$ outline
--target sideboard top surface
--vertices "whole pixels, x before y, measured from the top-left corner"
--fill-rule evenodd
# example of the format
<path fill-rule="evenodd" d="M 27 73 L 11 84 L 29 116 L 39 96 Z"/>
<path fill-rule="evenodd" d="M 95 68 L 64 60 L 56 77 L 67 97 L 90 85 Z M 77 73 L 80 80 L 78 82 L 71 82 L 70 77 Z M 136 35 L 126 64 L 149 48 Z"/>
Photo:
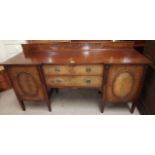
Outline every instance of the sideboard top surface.
<path fill-rule="evenodd" d="M 102 64 L 100 63 L 107 64 L 151 64 L 152 62 L 147 58 L 135 50 L 131 48 L 128 49 L 97 49 L 87 50 L 88 49 L 81 50 L 68 50 L 63 52 L 59 51 L 50 51 L 50 55 L 48 52 L 47 56 L 45 53 L 36 53 L 29 56 L 29 55 L 24 54 L 24 52 L 19 54 L 16 56 L 1 64 L 4 65 L 20 65 L 25 64 L 29 65 L 50 64 Z"/>

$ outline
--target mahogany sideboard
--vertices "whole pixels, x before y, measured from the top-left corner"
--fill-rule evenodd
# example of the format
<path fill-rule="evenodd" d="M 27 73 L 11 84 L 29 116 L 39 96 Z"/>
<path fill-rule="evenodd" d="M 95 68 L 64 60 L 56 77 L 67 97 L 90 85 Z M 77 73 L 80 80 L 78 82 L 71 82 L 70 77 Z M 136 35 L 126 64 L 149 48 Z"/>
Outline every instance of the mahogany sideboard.
<path fill-rule="evenodd" d="M 23 110 L 25 110 L 25 106 L 24 101 L 46 101 L 49 111 L 51 111 L 51 106 L 49 96 L 47 91 L 51 89 L 68 88 L 92 88 L 100 91 L 101 93 L 102 102 L 100 105 L 101 111 L 103 113 L 105 104 L 112 103 L 116 104 L 119 103 L 124 103 L 133 102 L 131 112 L 133 112 L 137 104 L 137 101 L 140 94 L 143 83 L 145 72 L 148 65 L 152 62 L 144 56 L 137 52 L 133 47 L 133 42 L 115 42 L 93 43 L 80 43 L 62 42 L 60 43 L 36 44 L 23 44 L 23 53 L 20 54 L 2 64 L 5 68 L 12 84 L 15 92 Z"/>

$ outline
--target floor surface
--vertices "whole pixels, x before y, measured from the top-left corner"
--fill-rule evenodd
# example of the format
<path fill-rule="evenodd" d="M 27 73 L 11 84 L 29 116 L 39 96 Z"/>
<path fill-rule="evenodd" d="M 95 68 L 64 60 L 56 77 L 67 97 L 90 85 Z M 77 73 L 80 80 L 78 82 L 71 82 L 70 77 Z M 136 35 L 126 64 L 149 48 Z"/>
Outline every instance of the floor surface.
<path fill-rule="evenodd" d="M 36 103 L 29 103 L 31 102 L 26 103 L 26 111 L 22 111 L 13 90 L 10 90 L 0 93 L 0 115 L 130 115 L 129 109 L 130 103 L 125 105 L 111 104 L 107 104 L 105 107 L 105 112 L 102 114 L 100 113 L 99 104 L 101 101 L 100 94 L 96 91 L 98 90 L 82 89 L 63 89 L 62 91 L 61 89 L 57 95 L 54 91 L 51 98 L 52 108 L 52 112 L 49 112 L 45 103 L 44 102 Z M 136 109 L 134 113 L 134 115 L 139 115 L 139 113 L 137 109 Z"/>

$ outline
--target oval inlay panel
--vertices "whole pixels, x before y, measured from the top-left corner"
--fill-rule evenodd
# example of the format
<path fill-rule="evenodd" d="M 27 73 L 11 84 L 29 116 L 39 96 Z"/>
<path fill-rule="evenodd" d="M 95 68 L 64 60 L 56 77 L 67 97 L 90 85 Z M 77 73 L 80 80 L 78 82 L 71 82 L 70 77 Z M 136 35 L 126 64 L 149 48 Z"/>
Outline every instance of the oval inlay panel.
<path fill-rule="evenodd" d="M 114 95 L 120 98 L 123 98 L 127 96 L 132 91 L 132 87 L 134 83 L 134 81 L 133 77 L 130 73 L 126 72 L 122 72 L 124 73 L 121 73 L 116 77 L 114 82 L 113 85 L 113 91 Z"/>
<path fill-rule="evenodd" d="M 24 72 L 20 73 L 19 73 L 17 77 L 18 84 L 21 90 L 24 95 L 30 96 L 33 97 L 31 96 L 36 96 L 38 94 L 38 90 L 39 90 L 36 82 L 34 78 L 31 74 Z"/>

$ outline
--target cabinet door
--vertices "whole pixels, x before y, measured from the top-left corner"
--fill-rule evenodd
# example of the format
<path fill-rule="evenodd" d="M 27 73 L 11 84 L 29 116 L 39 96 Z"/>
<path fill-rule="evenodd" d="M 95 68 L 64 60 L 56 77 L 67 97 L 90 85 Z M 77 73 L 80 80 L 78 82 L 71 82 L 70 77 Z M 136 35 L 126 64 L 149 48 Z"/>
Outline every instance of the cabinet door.
<path fill-rule="evenodd" d="M 114 65 L 110 66 L 107 77 L 107 79 L 106 83 L 104 87 L 104 96 L 103 94 L 104 99 L 106 102 L 119 103 L 123 103 L 133 101 L 137 98 L 140 92 L 143 77 L 144 67 L 139 65 Z"/>
<path fill-rule="evenodd" d="M 18 96 L 21 100 L 44 100 L 45 96 L 44 90 L 43 87 L 44 84 L 41 81 L 40 75 L 38 69 L 34 66 L 9 66 L 8 68 L 7 66 L 7 71 L 11 80 L 15 91 Z"/>

